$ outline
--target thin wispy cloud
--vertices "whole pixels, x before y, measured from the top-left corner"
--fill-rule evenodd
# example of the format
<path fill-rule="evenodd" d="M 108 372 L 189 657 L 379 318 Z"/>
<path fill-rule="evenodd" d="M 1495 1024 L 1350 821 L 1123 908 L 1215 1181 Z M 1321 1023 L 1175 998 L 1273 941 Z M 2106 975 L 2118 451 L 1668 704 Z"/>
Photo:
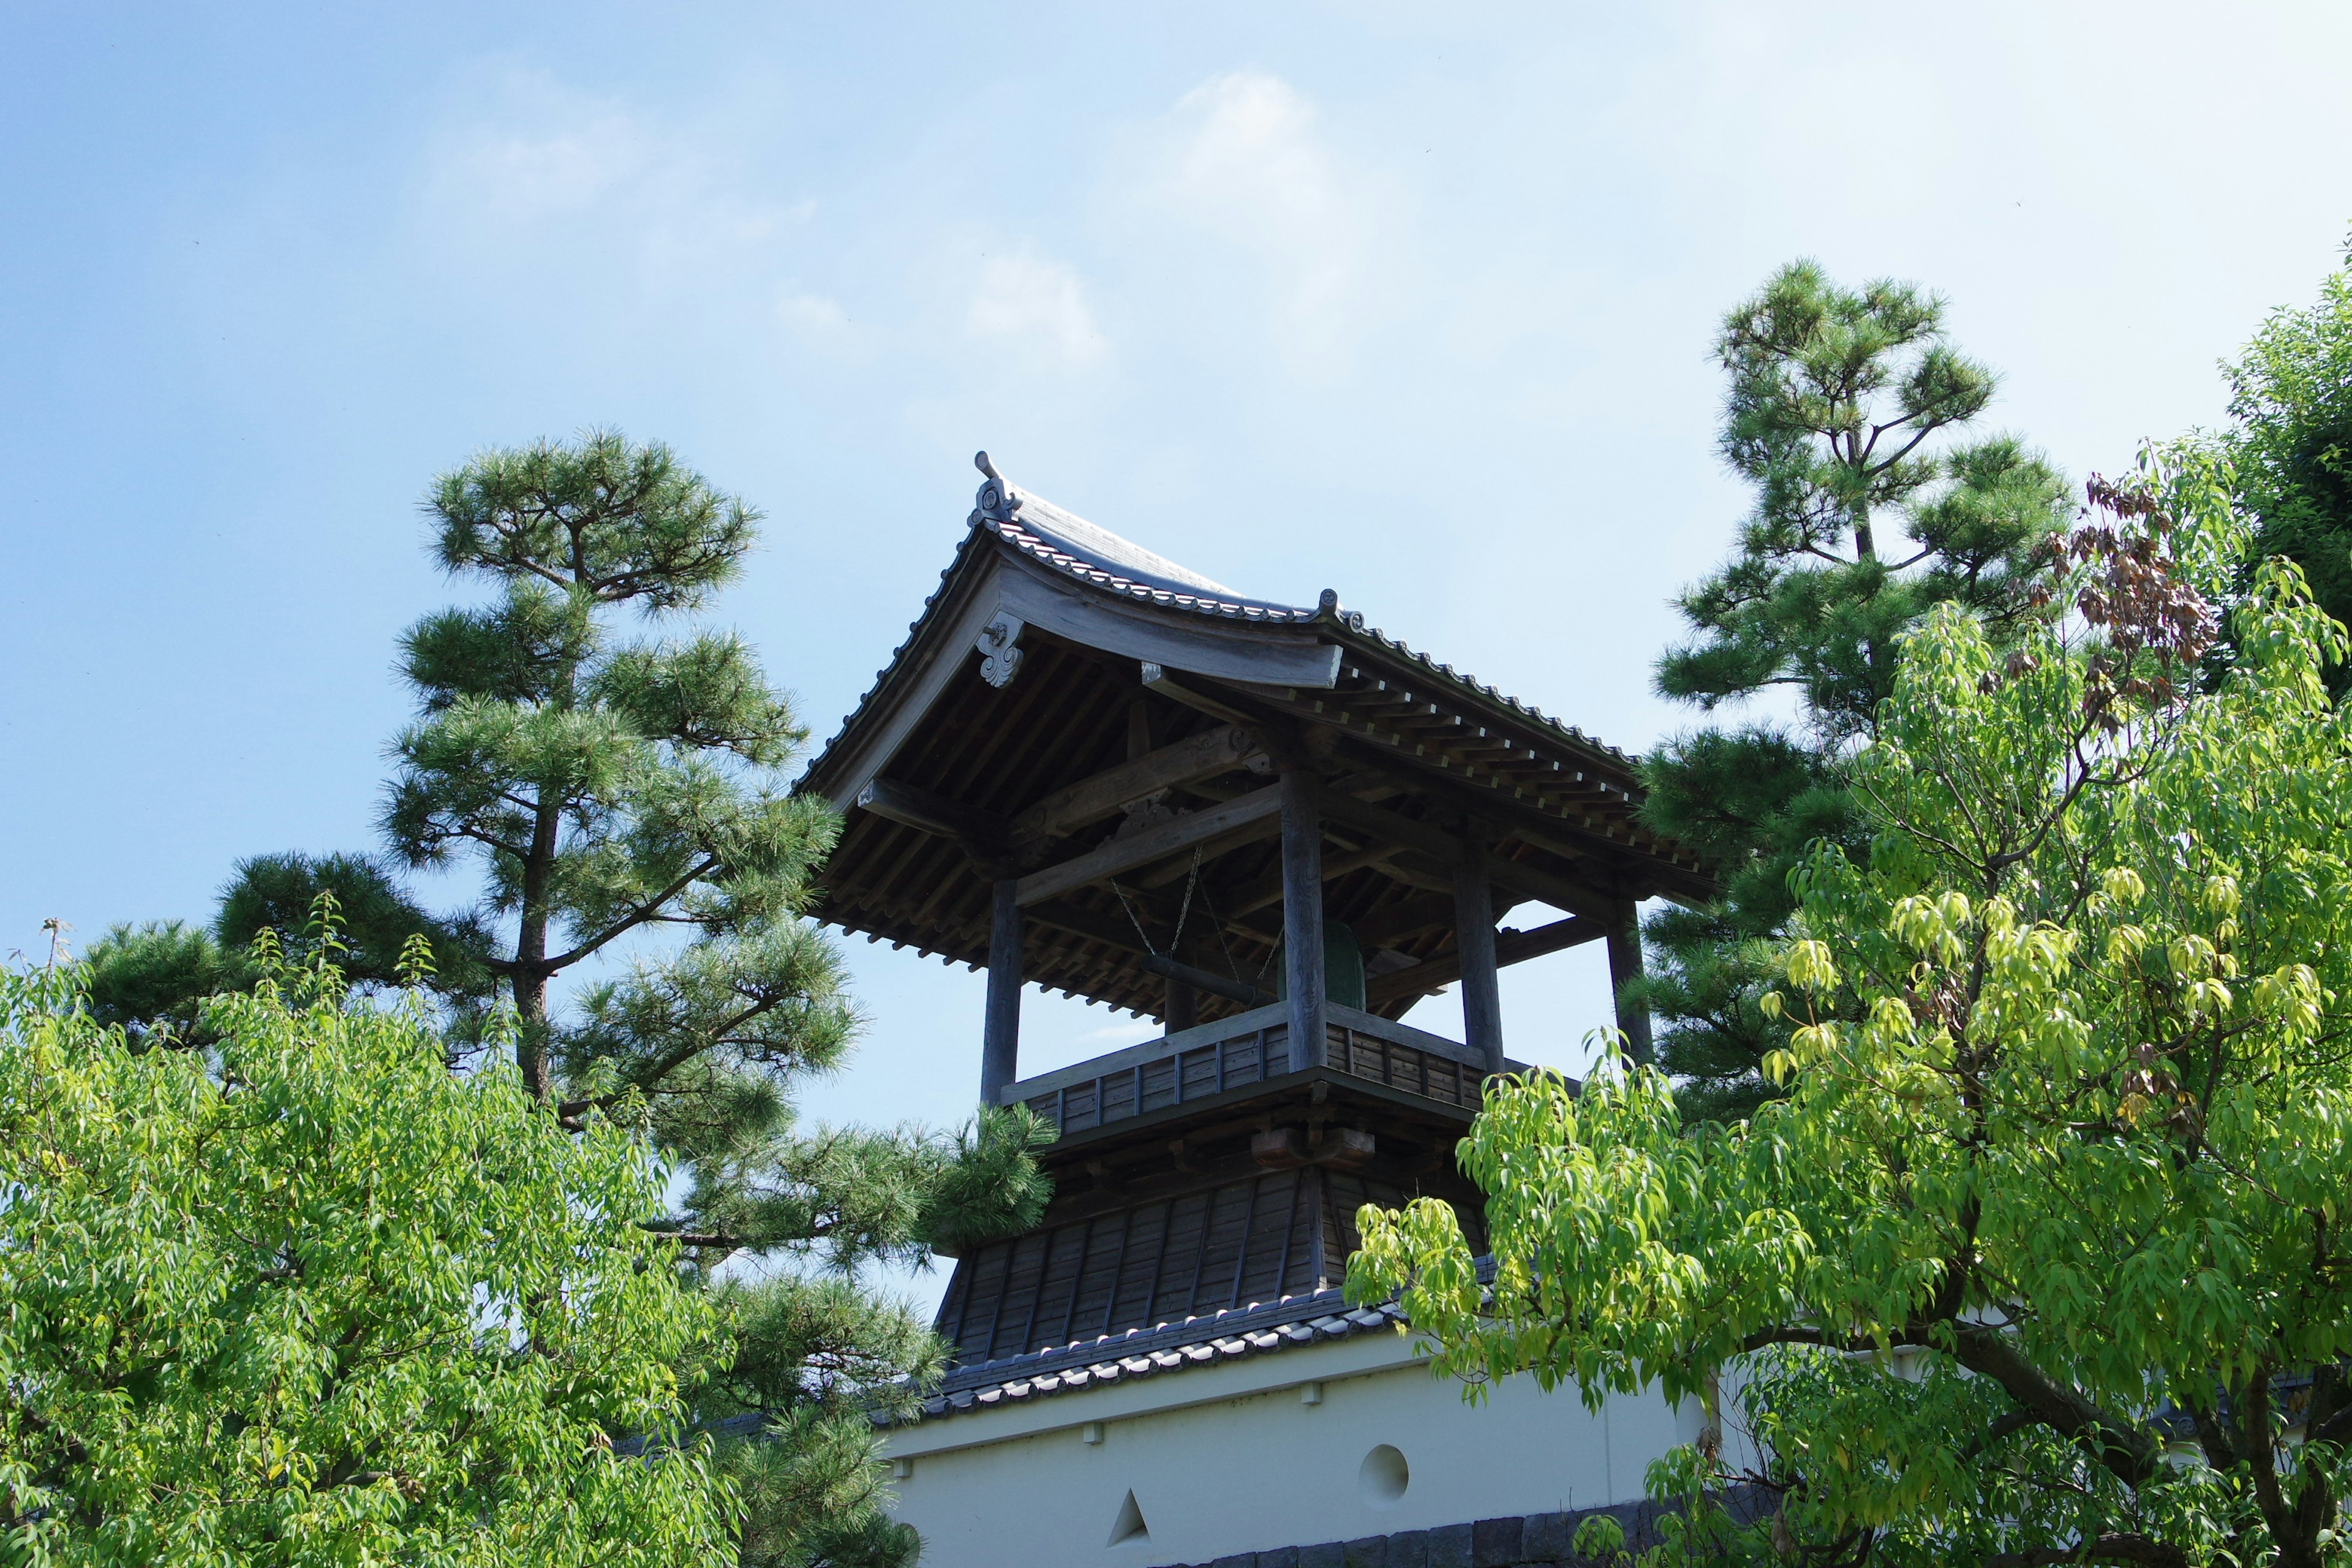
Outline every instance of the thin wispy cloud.
<path fill-rule="evenodd" d="M 1072 268 L 1026 251 L 991 258 L 982 269 L 965 325 L 971 337 L 998 342 L 1077 369 L 1103 360 L 1109 347 L 1088 306 L 1081 279 Z"/>
<path fill-rule="evenodd" d="M 1159 125 L 1148 149 L 1144 176 L 1132 186 L 1149 222 L 1184 231 L 1168 241 L 1180 256 L 1214 246 L 1246 262 L 1265 316 L 1263 331 L 1293 369 L 1313 371 L 1338 369 L 1365 332 L 1386 289 L 1380 270 L 1395 247 L 1379 243 L 1382 230 L 1393 225 L 1394 193 L 1380 176 L 1343 157 L 1325 133 L 1314 104 L 1287 80 L 1265 71 L 1241 70 L 1214 76 L 1185 94 Z"/>
<path fill-rule="evenodd" d="M 416 216 L 424 243 L 449 270 L 503 282 L 522 270 L 575 290 L 704 294 L 773 277 L 793 266 L 793 242 L 814 210 L 809 199 L 789 200 L 750 171 L 731 166 L 725 126 L 674 121 L 612 99 L 584 93 L 542 73 L 511 72 L 446 117 L 427 145 L 417 186 Z"/>

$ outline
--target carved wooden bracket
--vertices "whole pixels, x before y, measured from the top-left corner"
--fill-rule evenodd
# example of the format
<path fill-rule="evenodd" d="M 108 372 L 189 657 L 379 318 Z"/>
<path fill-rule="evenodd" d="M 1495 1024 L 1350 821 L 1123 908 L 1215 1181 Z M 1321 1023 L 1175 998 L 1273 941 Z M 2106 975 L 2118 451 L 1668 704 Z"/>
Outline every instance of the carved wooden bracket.
<path fill-rule="evenodd" d="M 1016 645 L 1026 623 L 1008 612 L 1000 611 L 982 627 L 975 644 L 976 649 L 983 655 L 982 676 L 992 687 L 1002 688 L 1007 686 L 1017 671 L 1024 654 Z"/>

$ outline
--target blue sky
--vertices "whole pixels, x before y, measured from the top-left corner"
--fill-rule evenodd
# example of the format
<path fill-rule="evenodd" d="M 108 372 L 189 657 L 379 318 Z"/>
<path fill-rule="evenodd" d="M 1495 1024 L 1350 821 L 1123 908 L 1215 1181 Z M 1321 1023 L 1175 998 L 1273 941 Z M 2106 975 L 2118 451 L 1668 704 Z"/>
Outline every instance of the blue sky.
<path fill-rule="evenodd" d="M 2336 263 L 2352 210 L 2352 6 L 1394 5 L 115 6 L 17 3 L 0 20 L 0 948 L 40 949 L 40 921 L 208 916 L 212 892 L 241 854 L 368 847 L 385 741 L 406 715 L 388 666 L 398 630 L 457 591 L 427 566 L 415 503 L 431 475 L 478 448 L 605 423 L 662 439 L 768 512 L 767 547 L 716 614 L 754 639 L 822 738 L 894 647 L 958 539 L 984 445 L 1016 482 L 1247 592 L 1308 602 L 1323 586 L 1412 643 L 1631 749 L 1688 721 L 1650 696 L 1648 664 L 1675 629 L 1667 601 L 1721 552 L 1742 500 L 1711 456 L 1719 385 L 1706 350 L 1720 312 L 1790 256 L 1947 291 L 1957 341 L 2007 378 L 1990 426 L 2021 431 L 2077 477 L 2223 412 L 2216 361 Z M 860 1062 L 812 1097 L 824 1114 L 886 1121 L 960 1117 L 975 1079 L 981 978 L 853 942 L 849 953 L 874 1022 Z M 1506 1019 L 1515 1055 L 1569 1065 L 1606 1011 L 1599 954 L 1577 951 L 1508 973 Z M 1024 1069 L 1091 1054 L 1136 1032 L 1097 1009 L 1032 1001 Z"/>

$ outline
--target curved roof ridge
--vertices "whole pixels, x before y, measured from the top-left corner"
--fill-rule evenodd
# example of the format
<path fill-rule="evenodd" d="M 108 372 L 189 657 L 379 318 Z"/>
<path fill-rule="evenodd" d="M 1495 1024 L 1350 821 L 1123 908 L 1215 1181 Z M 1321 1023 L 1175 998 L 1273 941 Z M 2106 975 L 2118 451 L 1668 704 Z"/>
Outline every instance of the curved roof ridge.
<path fill-rule="evenodd" d="M 1014 520 L 1024 531 L 1074 555 L 1121 572 L 1130 579 L 1151 586 L 1237 600 L 1246 595 L 1028 491 L 1018 491 L 1013 506 Z"/>

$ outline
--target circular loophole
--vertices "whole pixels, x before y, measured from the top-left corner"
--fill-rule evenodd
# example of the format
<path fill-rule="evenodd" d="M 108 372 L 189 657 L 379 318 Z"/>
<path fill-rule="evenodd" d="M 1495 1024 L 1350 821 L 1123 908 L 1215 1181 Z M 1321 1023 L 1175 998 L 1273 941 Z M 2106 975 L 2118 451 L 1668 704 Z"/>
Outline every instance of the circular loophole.
<path fill-rule="evenodd" d="M 1367 1504 L 1377 1510 L 1393 1508 L 1402 1498 L 1410 1483 L 1410 1470 L 1405 1458 L 1396 1447 L 1383 1444 L 1373 1448 L 1362 1461 L 1359 1477 L 1360 1489 Z"/>

